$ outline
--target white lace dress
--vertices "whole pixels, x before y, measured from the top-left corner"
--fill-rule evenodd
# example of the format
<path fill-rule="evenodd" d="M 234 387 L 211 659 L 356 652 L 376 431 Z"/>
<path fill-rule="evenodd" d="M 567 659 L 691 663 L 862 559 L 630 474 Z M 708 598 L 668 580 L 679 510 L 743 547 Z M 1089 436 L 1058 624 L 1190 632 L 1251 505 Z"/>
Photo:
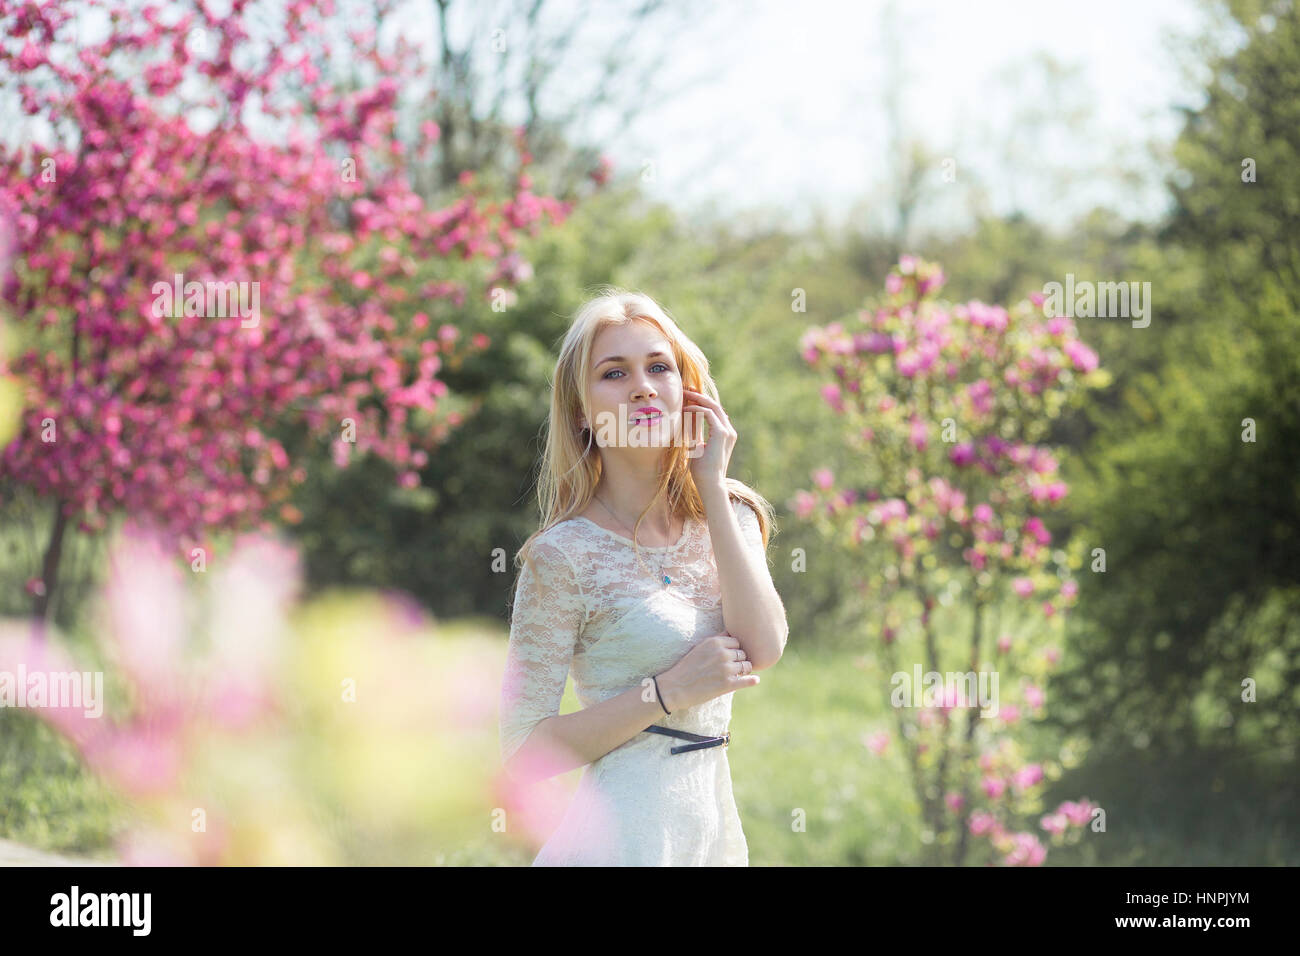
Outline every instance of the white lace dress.
<path fill-rule="evenodd" d="M 502 760 L 512 757 L 540 720 L 557 715 L 570 667 L 579 703 L 585 708 L 641 685 L 643 678 L 664 672 L 701 640 L 724 631 L 719 582 L 707 522 L 689 518 L 677 544 L 664 548 L 641 548 L 644 567 L 638 565 L 631 540 L 579 516 L 557 524 L 536 539 L 531 560 L 521 570 L 512 614 L 508 655 L 501 696 L 500 741 Z M 748 866 L 747 845 L 733 796 L 727 747 L 718 746 L 672 755 L 669 748 L 688 741 L 644 731 L 587 766 L 574 797 L 557 828 L 535 858 L 532 865 Z M 695 706 L 659 715 L 652 722 L 661 726 L 716 737 L 729 729 L 732 701 L 730 693 Z M 748 504 L 731 499 L 746 546 L 766 560 L 757 517 Z M 666 586 L 652 575 L 661 565 L 672 582 Z"/>

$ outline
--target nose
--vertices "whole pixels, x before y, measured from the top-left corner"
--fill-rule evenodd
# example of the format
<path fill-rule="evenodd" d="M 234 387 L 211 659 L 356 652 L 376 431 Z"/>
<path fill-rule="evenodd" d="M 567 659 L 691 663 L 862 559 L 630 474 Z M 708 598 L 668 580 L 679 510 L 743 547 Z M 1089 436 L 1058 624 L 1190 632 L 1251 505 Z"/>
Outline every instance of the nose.
<path fill-rule="evenodd" d="M 649 381 L 638 381 L 630 396 L 632 401 L 647 401 L 658 395 L 653 386 Z M 639 373 L 644 375 L 645 373 Z"/>

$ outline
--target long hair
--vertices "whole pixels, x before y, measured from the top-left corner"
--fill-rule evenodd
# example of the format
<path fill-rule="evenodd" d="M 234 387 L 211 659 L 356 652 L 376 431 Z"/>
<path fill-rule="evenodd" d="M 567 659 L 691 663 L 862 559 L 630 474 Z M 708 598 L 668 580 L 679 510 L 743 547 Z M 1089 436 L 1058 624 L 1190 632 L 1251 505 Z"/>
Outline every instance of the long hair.
<path fill-rule="evenodd" d="M 545 445 L 536 483 L 541 519 L 539 528 L 526 540 L 514 557 L 516 569 L 524 567 L 535 538 L 556 524 L 582 513 L 591 501 L 603 471 L 592 429 L 580 427 L 579 420 L 593 421 L 586 400 L 594 340 L 605 327 L 641 321 L 654 325 L 669 342 L 684 386 L 718 400 L 718 392 L 705 355 L 658 303 L 647 295 L 605 285 L 579 309 L 563 340 L 552 381 Z M 665 449 L 664 465 L 660 470 L 656 496 L 665 492 L 671 514 L 704 520 L 706 511 L 689 469 L 690 460 L 684 443 L 678 440 Z M 756 511 L 765 548 L 774 525 L 773 508 L 760 494 L 734 478 L 725 479 L 729 498 L 744 501 Z M 633 532 L 634 544 L 641 523 L 650 507 L 638 516 Z"/>

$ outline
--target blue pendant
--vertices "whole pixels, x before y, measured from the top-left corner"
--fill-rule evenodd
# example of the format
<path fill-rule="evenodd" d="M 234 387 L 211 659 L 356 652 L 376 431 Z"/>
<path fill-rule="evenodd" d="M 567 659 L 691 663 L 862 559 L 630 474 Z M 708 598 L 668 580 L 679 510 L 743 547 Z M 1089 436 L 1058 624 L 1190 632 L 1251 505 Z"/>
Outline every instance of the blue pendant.
<path fill-rule="evenodd" d="M 666 574 L 663 578 L 663 581 L 666 586 L 667 585 L 671 583 L 670 579 Z"/>

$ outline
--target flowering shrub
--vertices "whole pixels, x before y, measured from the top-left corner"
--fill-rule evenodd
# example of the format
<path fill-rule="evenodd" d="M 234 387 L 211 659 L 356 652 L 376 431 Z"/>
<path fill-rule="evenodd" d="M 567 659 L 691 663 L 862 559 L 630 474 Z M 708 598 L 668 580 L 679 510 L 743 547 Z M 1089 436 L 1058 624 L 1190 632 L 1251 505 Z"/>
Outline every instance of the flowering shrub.
<path fill-rule="evenodd" d="M 997 714 L 981 717 L 981 706 L 951 692 L 914 709 L 895 706 L 898 733 L 907 754 L 929 842 L 951 848 L 953 862 L 964 862 L 969 835 L 985 839 L 993 857 L 1007 864 L 1041 864 L 1045 851 L 1034 832 L 1009 830 L 1013 819 L 1030 813 L 1045 777 L 1059 767 L 1021 762 L 1010 738 L 1027 717 L 1043 714 L 1045 679 L 1060 655 L 1049 643 L 1063 628 L 1064 613 L 1076 600 L 1077 588 L 1042 516 L 1068 494 L 1048 439 L 1052 422 L 1084 389 L 1106 382 L 1095 353 L 1079 339 L 1071 318 L 1043 316 L 1041 295 L 1010 309 L 974 301 L 954 306 L 935 298 L 945 279 L 939 266 L 905 255 L 887 277 L 882 303 L 859 313 L 855 322 L 810 329 L 799 343 L 806 362 L 829 378 L 821 393 L 832 413 L 842 418 L 849 447 L 861 455 L 861 471 L 846 477 L 821 467 L 812 473 L 813 488 L 797 493 L 793 508 L 846 548 L 863 574 L 859 586 L 878 618 L 881 652 L 896 675 L 900 652 L 936 675 L 949 672 L 940 661 L 959 644 L 936 630 L 936 604 L 969 614 L 970 637 L 960 657 L 962 671 L 1021 678 L 1013 701 L 998 701 Z M 1043 819 L 1042 828 L 1056 841 L 1080 821 L 1082 803 L 1063 807 Z M 1027 622 L 1022 635 L 1000 634 L 993 644 L 988 612 L 1014 601 L 1008 616 Z M 880 732 L 867 737 L 871 751 L 883 754 L 888 738 Z"/>

